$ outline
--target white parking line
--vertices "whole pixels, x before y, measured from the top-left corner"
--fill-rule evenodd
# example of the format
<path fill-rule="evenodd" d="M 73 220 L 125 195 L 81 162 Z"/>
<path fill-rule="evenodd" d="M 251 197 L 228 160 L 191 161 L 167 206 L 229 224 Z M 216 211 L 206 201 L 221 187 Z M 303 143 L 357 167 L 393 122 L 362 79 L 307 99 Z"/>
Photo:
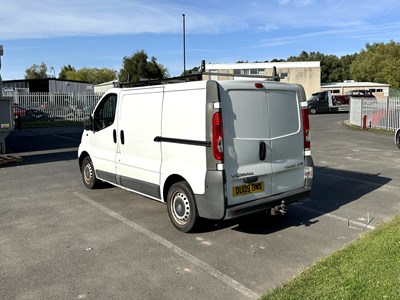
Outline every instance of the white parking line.
<path fill-rule="evenodd" d="M 366 228 L 372 230 L 376 229 L 375 228 L 374 226 L 356 221 L 333 214 L 324 212 L 311 208 L 303 206 L 302 206 L 301 203 L 297 204 L 297 207 L 301 209 L 316 213 L 322 216 L 326 216 L 337 220 L 345 222 L 349 225 L 351 224 L 352 225 L 358 226 L 365 229 Z"/>
<path fill-rule="evenodd" d="M 259 298 L 259 295 L 225 274 L 219 271 L 208 264 L 189 253 L 165 239 L 149 230 L 124 217 L 117 213 L 100 204 L 81 194 L 77 192 L 74 192 L 74 195 L 84 201 L 102 211 L 112 217 L 120 221 L 131 228 L 145 235 L 151 239 L 162 245 L 184 259 L 193 264 L 199 267 L 205 271 L 205 272 L 221 281 L 247 297 L 253 299 Z"/>
<path fill-rule="evenodd" d="M 55 135 L 53 136 L 57 136 L 57 137 L 66 139 L 76 141 L 81 141 L 81 140 L 80 136 L 78 139 L 76 138 L 67 137 L 62 135 Z"/>

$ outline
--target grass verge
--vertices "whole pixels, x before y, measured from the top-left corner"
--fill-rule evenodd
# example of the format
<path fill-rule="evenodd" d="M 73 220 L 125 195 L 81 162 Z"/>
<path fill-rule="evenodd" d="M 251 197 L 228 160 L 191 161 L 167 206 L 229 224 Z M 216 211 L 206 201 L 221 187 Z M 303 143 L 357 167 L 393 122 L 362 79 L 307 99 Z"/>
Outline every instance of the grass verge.
<path fill-rule="evenodd" d="M 292 281 L 261 297 L 262 300 L 297 299 L 364 299 L 400 299 L 400 216 L 397 216 L 394 220 L 379 227 L 373 231 L 366 234 L 351 244 L 329 256 L 306 270 Z"/>

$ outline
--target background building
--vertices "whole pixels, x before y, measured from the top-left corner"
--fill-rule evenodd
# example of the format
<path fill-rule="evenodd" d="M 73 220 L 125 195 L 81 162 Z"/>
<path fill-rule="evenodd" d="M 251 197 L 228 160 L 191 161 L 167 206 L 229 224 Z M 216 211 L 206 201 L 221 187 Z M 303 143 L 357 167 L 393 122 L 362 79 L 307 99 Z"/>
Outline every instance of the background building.
<path fill-rule="evenodd" d="M 382 101 L 387 99 L 389 95 L 389 89 L 390 85 L 388 84 L 378 83 L 366 82 L 344 81 L 346 82 L 326 83 L 321 83 L 321 91 L 330 90 L 334 94 L 342 95 L 351 90 L 370 90 L 374 95 L 377 99 Z"/>
<path fill-rule="evenodd" d="M 307 98 L 313 93 L 320 91 L 321 85 L 321 69 L 319 61 L 308 61 L 306 62 L 281 62 L 259 63 L 245 63 L 223 64 L 206 64 L 206 72 L 226 73 L 234 75 L 232 76 L 211 76 L 211 79 L 219 80 L 244 79 L 239 76 L 242 75 L 266 75 L 271 76 L 273 71 L 273 67 L 276 67 L 277 71 L 281 78 L 281 82 L 292 83 L 298 83 L 304 86 Z"/>
<path fill-rule="evenodd" d="M 3 89 L 7 91 L 16 90 L 23 92 L 48 92 L 52 93 L 89 92 L 93 92 L 93 85 L 87 82 L 79 81 L 65 80 L 53 78 L 47 78 L 43 79 L 33 79 L 11 80 L 7 80 L 3 81 Z"/>
<path fill-rule="evenodd" d="M 375 95 L 378 100 L 386 100 L 389 94 L 389 89 L 390 85 L 379 83 L 349 81 L 332 83 L 321 83 L 321 69 L 319 61 L 306 61 L 304 62 L 281 62 L 259 63 L 245 63 L 223 64 L 206 64 L 206 71 L 209 72 L 233 74 L 232 76 L 218 75 L 213 75 L 208 79 L 221 80 L 244 79 L 239 75 L 252 75 L 271 76 L 273 71 L 273 67 L 276 67 L 277 71 L 281 78 L 281 82 L 301 84 L 305 89 L 307 100 L 313 93 L 330 90 L 335 94 L 344 94 L 350 90 L 369 90 Z"/>

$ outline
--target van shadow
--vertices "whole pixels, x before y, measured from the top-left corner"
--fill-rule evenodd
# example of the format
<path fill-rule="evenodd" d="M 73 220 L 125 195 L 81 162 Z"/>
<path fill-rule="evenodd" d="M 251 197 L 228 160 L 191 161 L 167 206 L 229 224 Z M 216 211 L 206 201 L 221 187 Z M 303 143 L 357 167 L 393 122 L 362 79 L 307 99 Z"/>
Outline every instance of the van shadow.
<path fill-rule="evenodd" d="M 77 151 L 65 151 L 67 152 L 52 153 L 48 153 L 32 155 L 26 155 L 22 156 L 18 155 L 14 155 L 14 156 L 19 157 L 23 160 L 19 162 L 15 161 L 14 161 L 1 165 L 0 164 L 0 168 L 4 168 L 20 166 L 27 165 L 41 164 L 46 163 L 64 161 L 77 160 Z M 13 155 L 11 152 L 10 155 Z M 77 161 L 77 165 L 78 167 L 78 163 Z"/>
<path fill-rule="evenodd" d="M 77 151 L 80 141 L 82 133 L 76 129 L 69 131 L 67 129 L 59 128 L 37 128 L 19 131 L 15 131 L 6 138 L 6 153 L 12 156 L 22 158 L 22 162 L 12 162 L 1 165 L 0 167 L 11 167 L 23 165 L 39 164 L 44 163 L 71 160 L 77 160 Z"/>
<path fill-rule="evenodd" d="M 275 216 L 271 216 L 265 212 L 253 214 L 236 219 L 216 222 L 208 221 L 202 227 L 201 231 L 213 231 L 230 227 L 233 230 L 251 234 L 268 234 L 286 229 L 292 227 L 305 226 L 305 227 L 317 225 L 319 221 L 318 218 L 360 198 L 372 192 L 389 183 L 393 179 L 380 176 L 380 174 L 373 174 L 344 170 L 340 170 L 327 167 L 314 167 L 314 182 L 311 197 L 307 198 L 300 202 L 292 204 L 287 207 L 287 213 L 283 216 L 279 215 Z"/>

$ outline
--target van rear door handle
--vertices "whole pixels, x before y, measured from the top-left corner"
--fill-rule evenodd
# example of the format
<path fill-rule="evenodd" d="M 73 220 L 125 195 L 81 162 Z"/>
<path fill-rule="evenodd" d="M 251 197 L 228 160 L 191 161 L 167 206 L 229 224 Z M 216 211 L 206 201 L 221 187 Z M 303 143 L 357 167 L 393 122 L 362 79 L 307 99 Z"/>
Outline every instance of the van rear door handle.
<path fill-rule="evenodd" d="M 266 146 L 265 142 L 260 142 L 259 147 L 259 159 L 263 161 L 264 159 L 265 161 L 266 155 Z"/>

